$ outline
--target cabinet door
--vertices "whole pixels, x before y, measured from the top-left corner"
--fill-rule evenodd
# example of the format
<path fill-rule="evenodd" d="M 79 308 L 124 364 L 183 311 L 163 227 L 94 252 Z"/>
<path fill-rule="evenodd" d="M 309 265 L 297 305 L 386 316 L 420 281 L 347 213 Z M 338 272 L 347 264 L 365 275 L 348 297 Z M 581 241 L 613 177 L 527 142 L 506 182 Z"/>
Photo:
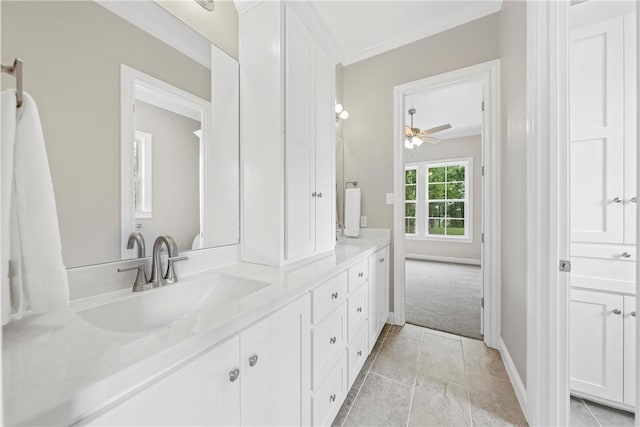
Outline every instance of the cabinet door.
<path fill-rule="evenodd" d="M 571 239 L 575 242 L 623 243 L 625 199 L 624 188 L 624 79 L 623 32 L 622 17 L 607 22 L 571 31 L 570 82 L 570 153 Z"/>
<path fill-rule="evenodd" d="M 635 406 L 636 386 L 636 296 L 625 296 L 624 299 L 624 403 L 628 405 Z"/>
<path fill-rule="evenodd" d="M 295 425 L 310 425 L 310 379 L 311 375 L 310 336 L 310 297 L 306 295 L 244 331 L 240 333 L 242 382 L 241 395 L 241 423 L 248 426 Z"/>
<path fill-rule="evenodd" d="M 571 289 L 570 295 L 570 386 L 572 390 L 622 403 L 623 397 L 623 317 L 624 301 L 621 295 Z"/>
<path fill-rule="evenodd" d="M 335 181 L 335 111 L 334 107 L 335 97 L 334 66 L 327 55 L 320 47 L 316 45 L 316 61 L 315 65 L 316 81 L 315 95 L 316 101 L 316 121 L 315 125 L 316 133 L 316 189 L 317 193 L 316 204 L 316 251 L 321 252 L 330 250 L 335 247 L 336 214 Z"/>
<path fill-rule="evenodd" d="M 379 332 L 378 323 L 378 296 L 379 292 L 377 284 L 378 280 L 376 276 L 377 270 L 377 254 L 374 254 L 369 257 L 368 262 L 369 273 L 368 274 L 368 323 L 369 345 L 369 352 L 371 351 L 378 337 Z"/>
<path fill-rule="evenodd" d="M 240 378 L 231 376 L 231 372 L 239 367 L 239 337 L 235 336 L 207 353 L 155 383 L 108 412 L 90 422 L 89 425 L 117 426 L 124 425 L 151 426 L 236 425 L 240 424 Z"/>
<path fill-rule="evenodd" d="M 312 196 L 316 193 L 315 184 L 315 40 L 297 14 L 287 4 L 286 9 L 286 44 L 285 48 L 286 66 L 286 98 L 285 171 L 286 192 L 285 196 L 286 212 L 286 257 L 291 260 L 311 254 L 315 249 L 315 207 L 316 197 Z"/>
<path fill-rule="evenodd" d="M 376 264 L 377 310 L 377 325 L 380 330 L 388 320 L 389 310 L 389 260 L 388 258 L 389 248 L 385 247 L 376 253 Z"/>

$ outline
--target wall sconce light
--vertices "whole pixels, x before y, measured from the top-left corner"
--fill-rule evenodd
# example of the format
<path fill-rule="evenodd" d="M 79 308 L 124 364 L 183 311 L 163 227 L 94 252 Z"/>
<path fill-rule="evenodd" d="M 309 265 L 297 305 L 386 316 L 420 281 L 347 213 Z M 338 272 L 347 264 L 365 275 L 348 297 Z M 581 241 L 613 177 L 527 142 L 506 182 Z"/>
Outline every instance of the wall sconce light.
<path fill-rule="evenodd" d="M 195 0 L 198 4 L 208 11 L 213 11 L 215 6 L 214 4 L 214 0 Z"/>
<path fill-rule="evenodd" d="M 348 111 L 347 111 L 343 108 L 342 104 L 336 104 L 335 107 L 336 118 L 336 122 L 339 122 L 340 120 L 344 120 L 348 119 L 349 115 Z"/>

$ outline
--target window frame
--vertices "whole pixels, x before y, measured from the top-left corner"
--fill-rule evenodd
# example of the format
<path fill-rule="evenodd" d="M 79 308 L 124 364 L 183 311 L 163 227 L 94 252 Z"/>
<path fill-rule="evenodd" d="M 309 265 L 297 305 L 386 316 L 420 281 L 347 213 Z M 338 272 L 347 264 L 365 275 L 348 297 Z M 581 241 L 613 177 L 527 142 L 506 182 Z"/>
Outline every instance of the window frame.
<path fill-rule="evenodd" d="M 466 243 L 473 243 L 473 219 L 474 215 L 473 208 L 473 158 L 469 157 L 463 157 L 429 161 L 415 162 L 405 164 L 405 171 L 408 169 L 417 169 L 417 175 L 416 234 L 405 234 L 405 238 L 415 240 L 444 241 Z M 465 231 L 463 235 L 444 235 L 428 234 L 428 205 L 430 200 L 428 197 L 428 186 L 429 184 L 427 172 L 430 168 L 452 166 L 457 166 L 460 165 L 465 166 L 465 199 L 455 199 L 455 201 L 463 201 L 465 205 L 464 226 Z M 444 199 L 446 204 L 449 201 Z"/>
<path fill-rule="evenodd" d="M 420 189 L 419 185 L 420 177 L 419 169 L 417 166 L 413 167 L 406 165 L 405 168 L 404 194 L 405 214 L 404 218 L 405 220 L 405 236 L 418 236 L 417 232 L 418 228 L 418 224 L 419 194 Z M 406 188 L 411 185 L 416 187 L 416 200 L 406 200 Z M 406 177 L 406 172 L 409 170 L 416 170 L 416 184 L 407 184 Z M 416 233 L 406 233 L 406 222 L 407 218 L 414 218 L 414 230 L 416 230 Z M 413 203 L 415 206 L 414 213 L 414 217 L 406 217 L 406 203 Z"/>

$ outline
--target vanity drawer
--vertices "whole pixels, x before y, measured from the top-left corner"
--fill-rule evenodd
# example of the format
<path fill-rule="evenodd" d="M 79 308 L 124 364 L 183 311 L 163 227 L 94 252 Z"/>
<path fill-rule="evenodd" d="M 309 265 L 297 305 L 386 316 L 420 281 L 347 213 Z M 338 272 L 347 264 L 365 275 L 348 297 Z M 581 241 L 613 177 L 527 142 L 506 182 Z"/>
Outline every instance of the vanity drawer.
<path fill-rule="evenodd" d="M 319 388 L 313 395 L 312 416 L 312 425 L 317 426 L 327 426 L 331 425 L 341 406 L 345 398 L 348 391 L 348 384 L 347 386 L 348 377 L 347 354 L 343 351 L 342 355 L 337 363 L 332 368 L 327 377 Z"/>
<path fill-rule="evenodd" d="M 349 278 L 348 279 L 349 285 L 348 289 L 349 293 L 353 292 L 361 285 L 365 283 L 368 279 L 368 259 L 365 259 L 360 262 L 349 268 L 348 271 Z"/>
<path fill-rule="evenodd" d="M 318 325 L 313 328 L 312 335 L 313 372 L 312 379 L 312 386 L 315 390 L 326 376 L 339 356 L 346 349 L 347 339 L 347 305 L 344 301 L 341 307 L 335 311 Z"/>
<path fill-rule="evenodd" d="M 361 286 L 358 290 L 351 294 L 348 299 L 348 330 L 350 339 L 361 329 L 367 317 L 367 296 L 368 286 Z"/>
<path fill-rule="evenodd" d="M 342 273 L 321 285 L 312 291 L 312 323 L 317 324 L 332 311 L 339 307 L 346 297 L 347 291 L 347 272 L 342 272 Z"/>
<path fill-rule="evenodd" d="M 349 363 L 348 367 L 349 371 L 349 388 L 351 388 L 353 384 L 364 364 L 368 356 L 367 328 L 365 324 L 363 326 L 350 341 L 348 349 L 348 353 Z"/>

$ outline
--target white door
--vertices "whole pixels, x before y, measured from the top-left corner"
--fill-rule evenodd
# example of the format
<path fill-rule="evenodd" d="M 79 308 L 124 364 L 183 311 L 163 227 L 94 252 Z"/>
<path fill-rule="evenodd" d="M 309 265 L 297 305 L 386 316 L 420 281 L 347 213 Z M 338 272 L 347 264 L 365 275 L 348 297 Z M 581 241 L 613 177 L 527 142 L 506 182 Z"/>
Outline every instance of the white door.
<path fill-rule="evenodd" d="M 378 337 L 379 328 L 378 327 L 378 294 L 379 294 L 377 282 L 382 279 L 377 279 L 377 254 L 374 254 L 369 257 L 368 262 L 369 271 L 368 278 L 368 323 L 369 345 L 369 352 L 375 344 Z"/>
<path fill-rule="evenodd" d="M 333 249 L 335 245 L 336 214 L 335 183 L 335 131 L 334 94 L 335 90 L 334 73 L 334 67 L 327 55 L 320 47 L 316 47 L 316 129 L 316 190 L 317 194 L 316 201 L 316 251 L 321 252 Z"/>
<path fill-rule="evenodd" d="M 116 426 L 180 426 L 213 425 L 219 426 L 240 425 L 240 386 L 239 353 L 239 337 L 235 336 L 197 359 L 135 395 L 118 406 L 89 423 L 91 425 Z"/>
<path fill-rule="evenodd" d="M 571 31 L 570 62 L 570 145 L 571 241 L 576 242 L 623 243 L 625 193 L 624 188 L 624 66 L 622 17 Z"/>
<path fill-rule="evenodd" d="M 636 301 L 635 296 L 625 296 L 624 299 L 624 385 L 624 403 L 632 406 L 636 405 L 636 351 Z"/>
<path fill-rule="evenodd" d="M 623 339 L 623 319 L 624 301 L 621 295 L 573 289 L 570 292 L 570 387 L 574 391 L 616 401 L 622 401 L 623 395 Z"/>
<path fill-rule="evenodd" d="M 286 166 L 285 176 L 286 188 L 286 257 L 291 260 L 311 254 L 315 249 L 315 162 L 315 41 L 307 28 L 295 12 L 287 4 L 286 9 L 286 45 L 285 49 L 286 65 L 286 132 L 285 136 Z M 280 108 L 275 104 L 272 108 Z"/>
<path fill-rule="evenodd" d="M 637 187 L 637 121 L 636 117 L 637 107 L 637 96 L 625 96 L 625 152 L 624 156 L 625 160 L 624 168 L 625 172 L 625 196 L 624 201 L 625 207 L 624 244 L 636 244 L 636 236 Z M 636 20 L 634 14 L 626 14 L 624 18 L 624 58 L 625 62 L 624 71 L 625 75 L 624 82 L 626 94 L 637 94 L 637 57 Z"/>
<path fill-rule="evenodd" d="M 310 343 L 310 297 L 306 295 L 244 331 L 240 333 L 241 353 L 241 424 L 247 426 L 289 426 L 310 424 L 310 388 L 311 366 Z"/>
<path fill-rule="evenodd" d="M 379 329 L 382 328 L 388 319 L 389 311 L 389 261 L 388 256 L 390 248 L 386 247 L 376 253 L 376 264 L 377 310 L 377 324 Z"/>

